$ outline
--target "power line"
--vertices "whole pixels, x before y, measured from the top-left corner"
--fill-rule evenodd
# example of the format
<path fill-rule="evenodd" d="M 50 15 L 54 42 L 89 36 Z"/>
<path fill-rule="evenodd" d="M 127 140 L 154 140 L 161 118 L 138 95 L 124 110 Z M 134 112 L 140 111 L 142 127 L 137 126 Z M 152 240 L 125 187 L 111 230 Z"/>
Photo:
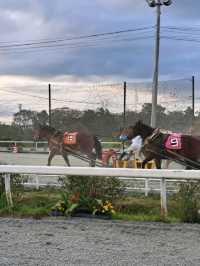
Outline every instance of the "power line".
<path fill-rule="evenodd" d="M 83 35 L 72 37 L 61 38 L 53 39 L 48 39 L 40 41 L 24 42 L 0 42 L 3 43 L 8 43 L 5 45 L 0 45 L 0 49 L 1 53 L 20 52 L 31 52 L 37 50 L 47 49 L 58 48 L 65 48 L 74 49 L 83 48 L 96 47 L 102 45 L 101 42 L 105 41 L 114 42 L 115 45 L 119 45 L 119 42 L 129 42 L 138 40 L 147 39 L 153 38 L 153 36 L 144 36 L 144 33 L 152 33 L 152 30 L 156 27 L 152 26 L 147 27 L 143 27 L 131 29 L 115 31 L 111 32 L 98 33 L 87 35 Z M 165 30 L 171 34 L 180 34 L 180 33 L 188 35 L 195 37 L 200 33 L 200 28 L 188 27 L 163 26 L 162 26 L 163 30 Z M 171 36 L 162 36 L 165 38 L 180 41 L 184 41 L 199 42 L 199 39 L 186 39 L 187 36 Z M 143 33 L 143 36 L 138 36 L 130 38 L 124 38 L 120 39 L 121 35 L 130 34 L 132 33 L 139 34 Z M 76 41 L 81 39 L 81 42 L 70 42 L 72 41 Z M 103 47 L 109 44 L 104 42 Z"/>
<path fill-rule="evenodd" d="M 114 42 L 114 45 L 120 45 L 120 42 L 130 42 L 144 39 L 148 39 L 153 38 L 153 35 L 144 36 L 144 33 L 152 33 L 153 27 L 146 27 L 144 28 L 120 31 L 89 35 L 75 37 L 67 40 L 79 40 L 83 38 L 83 41 L 79 42 L 72 42 L 74 43 L 67 42 L 63 43 L 64 39 L 53 40 L 49 41 L 37 42 L 16 44 L 10 45 L 0 45 L 0 49 L 1 53 L 20 52 L 32 52 L 36 50 L 43 50 L 48 51 L 46 49 L 58 48 L 79 49 L 77 48 L 102 47 L 102 42 L 104 47 L 109 45 Z M 199 40 L 194 39 L 196 37 L 200 36 L 198 33 L 194 33 L 182 31 L 178 34 L 186 34 L 186 36 L 178 36 L 176 31 L 173 30 L 185 30 L 179 28 L 163 26 L 163 30 L 164 28 L 168 33 L 172 34 L 171 36 L 162 36 L 165 38 L 176 40 L 181 40 L 199 42 Z M 124 37 L 120 39 L 122 33 L 129 34 L 138 30 L 142 30 L 143 36 L 128 37 Z M 187 35 L 195 37 L 192 39 L 186 39 Z M 173 34 L 177 34 L 175 37 Z M 94 37 L 99 37 L 95 39 Z M 105 43 L 104 41 L 108 41 Z"/>
<path fill-rule="evenodd" d="M 48 49 L 49 52 L 49 48 L 64 48 L 73 49 L 86 48 L 99 47 L 104 47 L 109 46 L 107 45 L 112 43 L 105 43 L 104 41 L 103 46 L 101 42 L 105 40 L 100 39 L 102 40 L 98 40 L 98 42 L 76 43 L 68 44 L 70 43 L 55 44 L 51 45 L 46 45 L 31 47 L 5 48 L 1 49 L 0 47 L 0 52 L 3 53 L 8 53 L 13 52 L 15 53 L 34 52 L 39 50 Z M 153 35 L 148 35 L 150 36 L 144 36 L 132 38 L 114 39 L 107 39 L 108 41 L 113 42 L 114 42 L 114 45 L 120 45 L 122 44 L 118 42 L 131 42 L 140 40 L 149 39 L 153 38 Z"/>
<path fill-rule="evenodd" d="M 187 31 L 191 32 L 194 31 L 192 32 L 198 31 L 196 32 L 200 31 L 200 27 L 189 27 L 179 26 L 181 27 L 175 26 L 161 26 L 161 28 L 166 29 L 168 29 L 176 31 Z"/>
<path fill-rule="evenodd" d="M 200 43 L 200 39 L 186 38 L 182 37 L 178 37 L 172 36 L 163 35 L 162 34 L 161 39 L 165 39 L 179 41 L 184 41 L 189 42 Z"/>
<path fill-rule="evenodd" d="M 119 35 L 122 34 L 130 32 L 134 32 L 143 31 L 147 29 L 151 29 L 154 27 L 152 26 L 148 27 L 143 27 L 132 29 L 122 30 L 110 32 L 98 33 L 93 34 L 89 35 L 83 35 L 72 37 L 56 39 L 52 40 L 42 41 L 38 41 L 19 43 L 15 43 L 4 45 L 0 45 L 0 48 L 13 48 L 20 47 L 37 45 L 55 43 L 67 41 L 79 40 L 84 39 L 97 38 L 103 36 Z"/>
<path fill-rule="evenodd" d="M 80 101 L 64 100 L 61 99 L 52 98 L 53 101 L 68 103 L 74 103 L 89 104 L 93 104 L 91 105 L 95 104 L 97 105 L 101 103 L 97 102 L 96 102 Z M 15 91 L 7 90 L 0 89 L 1 91 L 5 91 L 6 92 L 15 94 L 22 95 L 35 98 L 39 99 L 43 99 L 48 100 L 48 97 L 45 97 L 31 94 L 23 93 L 19 93 Z"/>

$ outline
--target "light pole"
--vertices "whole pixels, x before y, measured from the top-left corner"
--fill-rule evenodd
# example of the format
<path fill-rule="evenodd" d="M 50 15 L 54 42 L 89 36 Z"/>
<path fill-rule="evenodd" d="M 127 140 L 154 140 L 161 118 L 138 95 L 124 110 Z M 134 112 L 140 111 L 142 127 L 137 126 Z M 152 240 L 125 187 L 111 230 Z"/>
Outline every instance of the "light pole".
<path fill-rule="evenodd" d="M 151 125 L 152 127 L 156 127 L 156 110 L 157 104 L 158 84 L 159 66 L 159 62 L 160 42 L 160 24 L 161 6 L 163 5 L 167 6 L 171 5 L 171 0 L 146 0 L 149 6 L 152 7 L 156 7 L 156 12 L 157 16 L 156 23 L 156 37 L 155 46 L 154 71 L 153 75 L 152 94 L 152 104 L 151 121 Z"/>

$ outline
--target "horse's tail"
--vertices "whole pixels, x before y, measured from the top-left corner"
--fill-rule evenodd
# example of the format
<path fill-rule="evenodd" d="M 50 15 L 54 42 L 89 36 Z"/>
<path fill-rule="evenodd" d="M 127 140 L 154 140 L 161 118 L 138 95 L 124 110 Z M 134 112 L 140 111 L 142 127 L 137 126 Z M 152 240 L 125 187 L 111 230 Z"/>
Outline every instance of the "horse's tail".
<path fill-rule="evenodd" d="M 97 136 L 93 136 L 94 140 L 94 146 L 97 156 L 97 158 L 101 160 L 102 158 L 102 148 L 101 143 Z"/>

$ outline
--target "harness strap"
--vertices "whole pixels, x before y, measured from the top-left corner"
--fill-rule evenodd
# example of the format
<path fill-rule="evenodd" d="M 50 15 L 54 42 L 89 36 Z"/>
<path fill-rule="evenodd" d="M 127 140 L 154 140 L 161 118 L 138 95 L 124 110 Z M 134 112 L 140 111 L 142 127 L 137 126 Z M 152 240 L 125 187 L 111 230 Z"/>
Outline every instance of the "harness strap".
<path fill-rule="evenodd" d="M 160 134 L 161 133 L 159 128 L 156 128 L 152 133 L 150 136 L 146 137 L 144 141 L 144 145 L 146 144 L 150 144 L 148 143 L 151 142 L 155 140 Z"/>

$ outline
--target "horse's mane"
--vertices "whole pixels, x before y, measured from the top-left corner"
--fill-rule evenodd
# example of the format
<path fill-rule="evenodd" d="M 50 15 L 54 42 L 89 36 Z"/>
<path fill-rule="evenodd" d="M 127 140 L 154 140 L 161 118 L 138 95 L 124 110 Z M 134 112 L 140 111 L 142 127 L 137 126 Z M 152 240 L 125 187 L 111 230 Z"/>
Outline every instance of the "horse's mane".
<path fill-rule="evenodd" d="M 151 131 L 155 129 L 156 128 L 153 128 L 150 126 L 144 123 L 140 120 L 138 120 L 135 124 L 135 125 L 129 127 L 133 129 L 138 128 L 143 128 L 148 131 Z"/>
<path fill-rule="evenodd" d="M 59 130 L 56 130 L 55 128 L 48 125 L 40 125 L 40 129 L 43 130 L 45 130 L 52 134 L 55 133 L 59 135 L 63 133 Z"/>
<path fill-rule="evenodd" d="M 154 130 L 155 129 L 150 126 L 145 124 L 140 120 L 138 120 L 135 124 L 135 125 L 128 127 L 131 128 L 133 132 L 138 132 L 142 137 L 143 138 L 147 137 L 147 136 L 151 135 Z"/>

